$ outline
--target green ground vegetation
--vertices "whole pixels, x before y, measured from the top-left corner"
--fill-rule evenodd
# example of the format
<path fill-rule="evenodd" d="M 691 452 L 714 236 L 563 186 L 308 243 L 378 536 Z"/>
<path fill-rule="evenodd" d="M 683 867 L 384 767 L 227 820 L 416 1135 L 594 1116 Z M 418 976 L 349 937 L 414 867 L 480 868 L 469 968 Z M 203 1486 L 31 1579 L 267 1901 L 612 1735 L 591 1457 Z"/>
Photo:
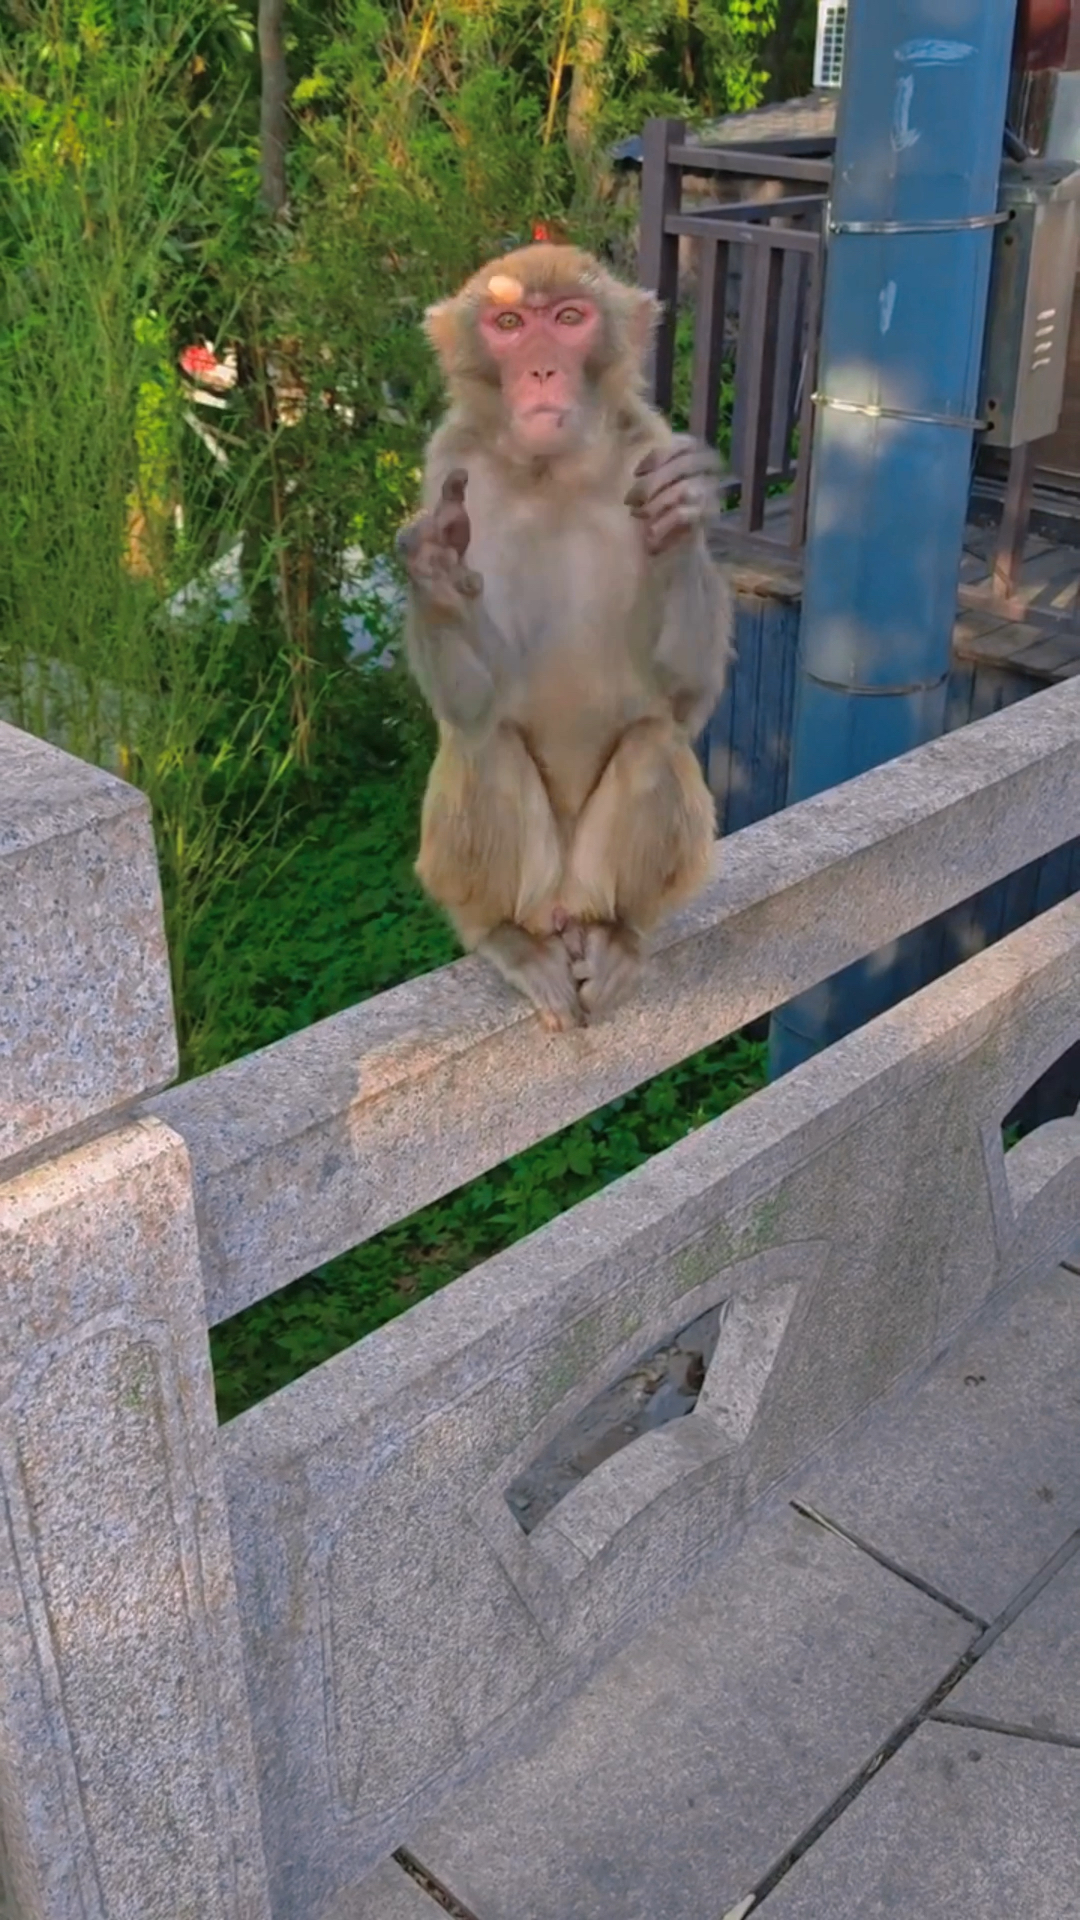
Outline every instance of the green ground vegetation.
<path fill-rule="evenodd" d="M 807 84 L 814 7 L 796 0 L 299 0 L 279 7 L 288 93 L 284 208 L 274 205 L 259 134 L 261 72 L 254 4 L 227 0 L 0 0 L 0 712 L 141 785 L 151 800 L 162 874 L 184 1074 L 202 1072 L 454 957 L 453 940 L 412 879 L 419 797 L 431 750 L 430 722 L 398 665 L 351 664 L 342 613 L 347 553 L 384 558 L 415 497 L 422 446 L 439 410 L 438 381 L 419 324 L 423 308 L 486 256 L 548 222 L 626 267 L 634 206 L 603 160 L 609 142 L 660 110 L 698 120 Z M 629 1095 L 220 1328 L 213 1339 L 222 1413 L 234 1413 L 739 1099 L 762 1080 L 761 1048 L 736 1038 Z M 236 373 L 210 408 L 195 398 L 184 351 L 197 347 Z M 392 647 L 393 613 L 360 594 L 366 620 Z"/>

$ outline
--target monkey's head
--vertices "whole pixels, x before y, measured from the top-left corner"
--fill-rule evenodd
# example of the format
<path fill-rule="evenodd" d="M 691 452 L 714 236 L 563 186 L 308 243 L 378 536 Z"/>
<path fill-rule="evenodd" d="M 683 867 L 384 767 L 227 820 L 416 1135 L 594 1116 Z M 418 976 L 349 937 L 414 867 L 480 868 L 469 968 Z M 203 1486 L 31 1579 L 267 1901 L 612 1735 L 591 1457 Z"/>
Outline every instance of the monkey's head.
<path fill-rule="evenodd" d="M 578 449 L 594 421 L 642 392 L 642 359 L 659 311 L 653 295 L 613 279 L 591 255 L 571 246 L 536 244 L 516 251 L 486 265 L 453 297 L 427 310 L 426 325 L 454 400 L 469 407 L 479 423 L 508 431 L 514 444 L 523 454 L 547 458 Z"/>

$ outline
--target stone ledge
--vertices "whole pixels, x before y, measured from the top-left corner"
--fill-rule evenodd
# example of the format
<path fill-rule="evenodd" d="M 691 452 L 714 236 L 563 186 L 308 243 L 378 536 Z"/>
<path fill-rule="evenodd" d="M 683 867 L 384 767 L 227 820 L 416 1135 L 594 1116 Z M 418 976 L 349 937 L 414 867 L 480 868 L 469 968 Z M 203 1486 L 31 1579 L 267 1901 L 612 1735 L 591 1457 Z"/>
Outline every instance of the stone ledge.
<path fill-rule="evenodd" d="M 115 777 L 0 721 L 0 1084 L 0 1163 L 169 1082 L 176 1073 L 177 1055 L 159 877 L 147 799 Z"/>
<path fill-rule="evenodd" d="M 211 1323 L 228 1316 L 776 1006 L 1080 833 L 1080 682 L 1037 695 L 736 834 L 717 851 L 714 877 L 697 902 L 665 928 L 638 998 L 609 1024 L 553 1039 L 543 1034 L 529 1009 L 476 958 L 405 984 L 148 1103 L 188 1144 L 195 1173 Z"/>

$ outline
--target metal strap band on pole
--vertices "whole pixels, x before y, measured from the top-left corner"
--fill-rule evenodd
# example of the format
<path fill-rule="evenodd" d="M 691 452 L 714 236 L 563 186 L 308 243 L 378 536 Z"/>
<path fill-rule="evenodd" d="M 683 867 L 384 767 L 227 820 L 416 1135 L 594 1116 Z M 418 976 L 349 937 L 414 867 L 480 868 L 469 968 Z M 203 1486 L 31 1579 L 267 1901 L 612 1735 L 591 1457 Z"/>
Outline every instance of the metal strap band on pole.
<path fill-rule="evenodd" d="M 881 418 L 919 424 L 957 428 L 969 431 L 984 431 L 989 423 L 984 418 L 932 413 L 923 413 L 888 407 L 875 403 L 859 403 L 839 399 L 816 391 L 811 397 L 816 406 L 873 418 Z"/>
<path fill-rule="evenodd" d="M 869 221 L 835 222 L 830 219 L 828 229 L 833 234 L 872 235 L 877 234 L 891 235 L 947 233 L 977 230 L 1004 224 L 1012 218 L 1010 212 L 999 212 L 949 219 L 905 222 L 901 221 Z"/>

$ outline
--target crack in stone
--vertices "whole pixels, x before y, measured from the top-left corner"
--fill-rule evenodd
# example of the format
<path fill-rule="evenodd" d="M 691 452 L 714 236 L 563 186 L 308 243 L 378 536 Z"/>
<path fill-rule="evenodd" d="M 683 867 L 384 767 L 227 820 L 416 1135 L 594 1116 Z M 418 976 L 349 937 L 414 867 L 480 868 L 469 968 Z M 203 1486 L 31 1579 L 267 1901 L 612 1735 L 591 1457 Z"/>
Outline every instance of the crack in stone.
<path fill-rule="evenodd" d="M 472 1910 L 464 1905 L 457 1897 L 436 1875 L 405 1848 L 398 1848 L 393 1855 L 393 1859 L 433 1902 L 454 1920 L 479 1920 Z"/>
<path fill-rule="evenodd" d="M 981 1616 L 970 1610 L 919 1575 L 910 1570 L 842 1524 L 830 1518 L 804 1502 L 793 1500 L 789 1503 L 796 1512 L 849 1544 L 906 1583 L 980 1629 L 985 1630 L 989 1623 Z"/>
<path fill-rule="evenodd" d="M 918 1708 L 905 1718 L 834 1799 L 781 1856 L 733 1911 L 741 1920 L 755 1912 L 805 1854 L 850 1807 L 873 1778 L 926 1722 L 940 1719 L 939 1709 L 954 1689 L 1063 1568 L 1080 1552 L 1080 1528 L 1076 1529 L 996 1618 L 988 1623 Z M 812 1510 L 799 1507 L 800 1512 L 850 1539 L 842 1530 L 822 1521 Z M 875 1559 L 882 1559 L 874 1549 L 867 1549 Z"/>
<path fill-rule="evenodd" d="M 1080 1750 L 1080 1737 L 1025 1725 L 999 1721 L 991 1717 L 942 1707 L 928 1717 L 932 1722 L 951 1725 L 992 1734 L 1012 1737 L 1071 1749 Z"/>

